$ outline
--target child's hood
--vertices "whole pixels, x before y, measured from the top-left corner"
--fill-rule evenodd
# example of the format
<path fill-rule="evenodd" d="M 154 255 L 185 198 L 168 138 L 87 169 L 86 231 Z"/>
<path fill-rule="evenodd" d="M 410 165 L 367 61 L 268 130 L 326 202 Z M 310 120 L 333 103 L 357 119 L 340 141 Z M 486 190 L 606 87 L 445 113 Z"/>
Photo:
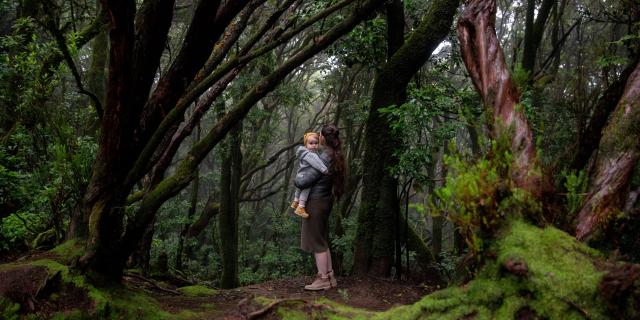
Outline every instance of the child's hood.
<path fill-rule="evenodd" d="M 303 155 L 304 153 L 309 151 L 302 145 L 296 149 L 296 156 L 299 160 Z"/>

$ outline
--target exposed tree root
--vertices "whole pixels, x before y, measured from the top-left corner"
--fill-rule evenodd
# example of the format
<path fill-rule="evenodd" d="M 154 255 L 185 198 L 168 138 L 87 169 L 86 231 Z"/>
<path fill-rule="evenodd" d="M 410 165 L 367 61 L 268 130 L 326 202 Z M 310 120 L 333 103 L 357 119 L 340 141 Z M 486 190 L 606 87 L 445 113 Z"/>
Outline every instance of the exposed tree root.
<path fill-rule="evenodd" d="M 181 293 L 175 290 L 164 288 L 160 286 L 152 280 L 144 277 L 140 275 L 133 273 L 125 273 L 125 276 L 132 277 L 146 282 L 147 283 L 151 284 L 153 287 L 159 291 L 173 295 L 181 295 Z"/>

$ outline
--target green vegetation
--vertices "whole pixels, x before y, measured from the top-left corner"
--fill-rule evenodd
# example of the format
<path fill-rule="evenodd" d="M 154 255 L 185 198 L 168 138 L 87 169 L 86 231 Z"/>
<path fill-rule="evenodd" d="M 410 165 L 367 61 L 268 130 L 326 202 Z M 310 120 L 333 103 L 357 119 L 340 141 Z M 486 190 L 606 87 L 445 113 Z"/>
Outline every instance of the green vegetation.
<path fill-rule="evenodd" d="M 19 315 L 18 312 L 20 309 L 20 305 L 16 303 L 15 303 L 9 299 L 0 296 L 0 317 L 1 319 L 10 320 L 15 320 L 19 319 Z"/>
<path fill-rule="evenodd" d="M 552 227 L 541 229 L 518 220 L 513 220 L 505 231 L 504 238 L 497 242 L 490 250 L 495 251 L 496 259 L 488 262 L 478 273 L 475 279 L 462 287 L 446 289 L 428 296 L 412 306 L 401 307 L 379 315 L 380 318 L 427 319 L 453 319 L 473 315 L 480 319 L 511 319 L 516 318 L 517 313 L 529 309 L 539 317 L 553 319 L 584 319 L 586 314 L 591 319 L 608 319 L 605 302 L 599 299 L 598 284 L 602 276 L 595 265 L 602 257 L 594 250 L 578 242 L 571 236 Z M 520 276 L 510 273 L 505 266 L 510 261 L 517 261 L 526 264 L 526 275 Z"/>
<path fill-rule="evenodd" d="M 513 159 L 511 154 L 508 150 L 508 142 L 505 138 L 491 142 L 489 156 L 475 161 L 466 160 L 459 156 L 448 156 L 444 159 L 449 169 L 444 187 L 435 190 L 435 200 L 432 204 L 434 214 L 440 214 L 446 216 L 459 227 L 471 251 L 475 254 L 479 253 L 486 249 L 484 242 L 488 237 L 492 237 L 494 233 L 506 219 L 517 217 L 535 217 L 541 213 L 542 209 L 541 204 L 526 191 L 516 187 L 509 177 Z"/>
<path fill-rule="evenodd" d="M 66 263 L 71 262 L 74 258 L 78 258 L 82 255 L 84 247 L 84 243 L 77 239 L 73 239 L 64 242 L 51 250 L 51 252 L 57 254 L 60 260 L 66 262 Z"/>
<path fill-rule="evenodd" d="M 202 297 L 207 296 L 212 296 L 217 294 L 217 291 L 213 289 L 200 285 L 196 285 L 192 286 L 188 286 L 179 288 L 178 291 L 187 296 L 195 297 L 200 296 Z"/>

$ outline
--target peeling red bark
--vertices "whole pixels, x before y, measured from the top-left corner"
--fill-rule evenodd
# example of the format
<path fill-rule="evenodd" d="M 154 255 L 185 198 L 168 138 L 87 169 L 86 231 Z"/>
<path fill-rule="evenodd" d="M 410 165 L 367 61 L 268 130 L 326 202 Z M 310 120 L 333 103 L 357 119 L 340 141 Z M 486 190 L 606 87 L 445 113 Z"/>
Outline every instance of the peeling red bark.
<path fill-rule="evenodd" d="M 511 77 L 505 62 L 504 55 L 495 32 L 495 22 L 496 4 L 495 0 L 472 0 L 466 3 L 465 9 L 459 19 L 457 28 L 463 59 L 476 89 L 482 97 L 484 107 L 488 114 L 493 114 L 493 119 L 489 121 L 492 137 L 496 138 L 507 133 L 511 138 L 511 151 L 514 157 L 512 177 L 518 187 L 527 190 L 536 196 L 540 196 L 541 176 L 534 170 L 538 164 L 533 136 L 525 116 L 521 109 L 516 107 L 519 102 L 519 93 Z"/>
<path fill-rule="evenodd" d="M 578 214 L 578 224 L 576 230 L 576 239 L 585 240 L 595 231 L 607 225 L 611 218 L 621 210 L 629 190 L 629 183 L 634 167 L 640 156 L 640 66 L 637 66 L 629 77 L 623 94 L 604 132 L 600 142 L 594 172 L 590 189 Z"/>

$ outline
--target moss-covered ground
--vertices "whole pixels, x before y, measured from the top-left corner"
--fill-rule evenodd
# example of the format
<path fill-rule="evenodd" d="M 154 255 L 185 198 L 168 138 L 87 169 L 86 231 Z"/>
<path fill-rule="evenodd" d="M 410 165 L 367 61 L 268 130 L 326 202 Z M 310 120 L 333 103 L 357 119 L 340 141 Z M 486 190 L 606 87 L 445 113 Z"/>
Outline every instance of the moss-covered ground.
<path fill-rule="evenodd" d="M 389 297 L 408 297 L 409 291 L 391 292 L 385 284 L 376 290 L 366 289 L 371 285 L 358 282 L 368 280 L 340 279 L 340 288 L 318 293 L 303 292 L 300 285 L 309 279 L 290 281 L 286 289 L 281 283 L 266 283 L 233 290 L 215 290 L 201 286 L 182 287 L 175 290 L 179 295 L 161 295 L 139 287 L 121 284 L 103 288 L 95 288 L 81 275 L 73 273 L 61 260 L 67 260 L 69 255 L 52 256 L 44 259 L 1 265 L 0 273 L 26 265 L 46 267 L 52 279 L 57 277 L 58 287 L 37 300 L 48 299 L 51 306 L 61 306 L 53 302 L 60 300 L 71 291 L 82 300 L 78 293 L 82 293 L 87 301 L 62 308 L 36 311 L 28 314 L 18 308 L 16 302 L 6 298 L 0 299 L 0 315 L 5 319 L 210 319 L 228 316 L 230 311 L 236 317 L 247 316 L 262 309 L 261 316 L 284 319 L 515 319 L 526 318 L 567 319 L 609 319 L 606 302 L 601 297 L 599 286 L 603 275 L 604 257 L 567 234 L 552 227 L 540 228 L 515 219 L 504 227 L 494 243 L 486 250 L 484 263 L 473 280 L 461 286 L 447 288 L 419 298 L 422 294 L 399 302 L 401 306 L 384 305 Z M 65 244 L 68 249 L 56 249 L 63 252 L 74 251 L 75 245 Z"/>

